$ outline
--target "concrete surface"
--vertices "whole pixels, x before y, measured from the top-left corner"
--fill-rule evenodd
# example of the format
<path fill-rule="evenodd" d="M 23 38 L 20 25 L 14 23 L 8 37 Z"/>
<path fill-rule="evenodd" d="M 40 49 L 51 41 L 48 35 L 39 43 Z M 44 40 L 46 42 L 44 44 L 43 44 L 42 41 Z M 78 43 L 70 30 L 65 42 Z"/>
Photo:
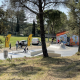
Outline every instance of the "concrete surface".
<path fill-rule="evenodd" d="M 78 50 L 78 46 L 73 47 L 69 47 L 62 45 L 64 44 L 59 45 L 61 44 L 52 44 L 47 48 L 49 56 L 54 57 L 52 56 L 57 57 L 58 56 L 59 53 L 59 57 L 61 56 L 65 57 L 63 56 L 71 56 L 75 54 Z M 43 49 L 33 49 L 35 50 L 30 50 L 26 53 L 23 52 L 23 50 L 16 51 L 8 52 L 8 57 L 9 59 L 12 55 L 12 58 L 16 58 L 25 57 L 23 56 L 29 57 L 36 56 L 43 55 L 42 50 Z M 2 60 L 6 59 L 4 57 L 4 53 L 0 53 L 0 59 Z M 57 55 L 57 56 L 54 56 L 53 54 Z M 31 55 L 31 53 L 32 53 L 32 54 Z M 36 53 L 36 54 L 35 55 L 35 53 Z M 50 54 L 49 55 L 49 53 L 50 53 Z"/>

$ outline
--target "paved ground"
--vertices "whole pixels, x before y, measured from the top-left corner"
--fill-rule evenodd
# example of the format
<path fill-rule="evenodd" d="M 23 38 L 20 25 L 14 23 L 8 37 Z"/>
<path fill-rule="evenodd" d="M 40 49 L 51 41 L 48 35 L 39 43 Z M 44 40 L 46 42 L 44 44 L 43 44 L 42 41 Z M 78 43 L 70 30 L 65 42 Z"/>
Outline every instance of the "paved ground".
<path fill-rule="evenodd" d="M 48 49 L 53 50 L 54 50 L 55 53 L 58 53 L 62 55 L 60 56 L 71 56 L 75 54 L 78 50 L 78 46 L 76 46 L 70 47 L 66 46 L 63 48 L 59 45 L 61 44 L 53 44 L 49 46 Z"/>
<path fill-rule="evenodd" d="M 1 60 L 4 60 L 4 54 L 3 54 L 4 53 L 4 50 L 7 50 L 8 51 L 8 56 L 10 58 L 12 56 L 13 58 L 24 57 L 24 56 L 31 57 L 30 53 L 24 53 L 23 51 L 24 51 L 24 47 L 21 48 L 19 48 L 16 50 L 16 47 L 13 47 L 10 49 L 9 48 L 2 48 L 2 49 L 0 49 L 0 58 Z M 28 46 L 28 48 L 29 50 L 34 50 L 34 49 L 41 49 L 42 47 L 38 45 L 31 45 L 31 46 Z M 20 52 L 20 53 L 17 54 L 11 54 L 14 53 L 16 51 Z M 22 51 L 20 52 L 20 51 Z M 22 52 L 22 53 L 21 53 Z"/>
<path fill-rule="evenodd" d="M 52 45 L 47 48 L 47 49 L 54 50 L 55 53 L 61 54 L 61 56 L 64 56 L 62 57 L 67 56 L 71 56 L 75 54 L 78 50 L 78 46 L 70 47 L 61 48 L 60 45 L 54 44 L 52 44 Z M 25 57 L 31 57 L 30 52 L 26 53 L 23 52 L 24 48 L 24 46 L 22 49 L 20 48 L 17 50 L 18 52 L 17 54 L 14 54 L 14 51 L 16 51 L 16 48 L 14 47 L 13 46 L 11 50 L 8 48 L 6 48 L 0 49 L 1 53 L 0 51 L 0 59 L 4 60 L 4 53 L 3 55 L 4 50 L 8 50 L 8 56 L 10 59 L 11 55 L 14 59 L 15 58 L 27 56 Z M 37 50 L 42 48 L 43 47 L 39 46 L 33 45 L 35 46 L 28 46 L 29 51 L 33 50 Z M 22 51 L 20 52 L 18 51 Z M 41 52 L 40 54 L 42 54 Z"/>
<path fill-rule="evenodd" d="M 0 49 L 0 53 L 3 53 L 4 51 L 5 50 L 9 51 L 7 52 L 16 51 L 16 48 L 17 47 L 12 47 L 11 49 L 8 48 L 4 48 Z M 32 46 L 28 46 L 28 48 L 29 50 L 34 49 L 39 49 L 43 47 L 36 45 L 30 45 Z M 24 50 L 24 47 L 20 48 L 17 49 L 18 50 Z"/>

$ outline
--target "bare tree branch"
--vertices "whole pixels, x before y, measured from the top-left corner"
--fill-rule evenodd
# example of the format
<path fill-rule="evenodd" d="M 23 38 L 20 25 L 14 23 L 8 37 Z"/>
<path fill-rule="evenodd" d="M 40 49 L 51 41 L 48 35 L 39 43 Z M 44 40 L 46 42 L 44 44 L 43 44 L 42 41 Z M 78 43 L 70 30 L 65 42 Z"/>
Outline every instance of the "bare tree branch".
<path fill-rule="evenodd" d="M 27 0 L 30 2 L 38 6 L 39 7 L 39 5 L 37 4 L 38 3 L 33 1 Z"/>
<path fill-rule="evenodd" d="M 49 3 L 45 3 L 45 6 L 52 3 L 56 3 L 54 4 L 60 3 L 69 4 L 66 2 L 47 2 Z"/>
<path fill-rule="evenodd" d="M 39 14 L 37 12 L 31 9 L 25 5 L 21 2 L 19 3 L 23 6 L 22 7 L 28 8 L 27 9 L 36 14 Z"/>

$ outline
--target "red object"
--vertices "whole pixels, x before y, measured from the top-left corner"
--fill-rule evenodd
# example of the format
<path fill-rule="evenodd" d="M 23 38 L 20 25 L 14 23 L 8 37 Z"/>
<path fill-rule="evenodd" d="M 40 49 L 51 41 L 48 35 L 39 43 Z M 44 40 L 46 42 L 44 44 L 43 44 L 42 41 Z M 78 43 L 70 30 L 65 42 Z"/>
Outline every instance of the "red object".
<path fill-rule="evenodd" d="M 57 33 L 56 36 L 58 36 L 68 33 L 68 31 L 64 31 L 64 32 Z"/>
<path fill-rule="evenodd" d="M 59 44 L 59 39 L 58 42 Z"/>

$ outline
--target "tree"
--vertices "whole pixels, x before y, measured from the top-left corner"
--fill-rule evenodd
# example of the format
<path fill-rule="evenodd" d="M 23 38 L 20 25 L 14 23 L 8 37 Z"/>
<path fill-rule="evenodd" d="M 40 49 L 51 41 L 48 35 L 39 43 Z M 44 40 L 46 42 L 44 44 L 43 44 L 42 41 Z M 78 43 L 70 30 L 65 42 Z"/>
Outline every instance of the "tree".
<path fill-rule="evenodd" d="M 79 32 L 79 46 L 78 51 L 80 52 L 80 26 L 79 28 L 80 22 L 80 1 L 78 0 L 70 0 L 69 3 L 69 5 L 67 5 L 70 9 L 70 14 L 69 12 L 70 20 L 69 18 L 70 29 L 74 31 L 71 31 L 76 34 L 78 34 Z M 70 21 L 71 20 L 73 21 Z"/>
<path fill-rule="evenodd" d="M 24 11 L 24 10 L 21 9 L 15 12 L 15 17 L 16 15 L 17 21 L 16 32 L 20 33 L 21 28 L 25 28 L 21 26 L 25 25 L 24 24 L 24 21 L 26 21 L 25 17 L 26 18 Z"/>
<path fill-rule="evenodd" d="M 17 14 L 17 21 L 16 32 L 19 33 L 20 26 L 19 23 L 19 16 Z"/>
<path fill-rule="evenodd" d="M 32 32 L 33 36 L 35 36 L 35 21 L 33 19 L 33 23 Z"/>
<path fill-rule="evenodd" d="M 45 15 L 44 14 L 44 19 L 48 20 L 46 21 L 48 25 L 52 25 L 50 26 L 50 30 L 51 34 L 54 34 L 55 36 L 55 31 L 58 32 L 61 30 L 64 30 L 66 26 L 63 25 L 66 24 L 67 19 L 66 15 L 62 12 L 58 10 L 54 10 L 50 9 L 51 10 L 46 10 L 44 11 Z M 64 21 L 63 19 L 64 17 Z"/>
<path fill-rule="evenodd" d="M 61 0 L 16 0 L 18 1 L 14 0 L 10 0 L 13 6 L 15 4 L 21 6 L 19 7 L 23 7 L 29 10 L 37 15 L 38 15 L 40 22 L 40 27 L 41 35 L 42 49 L 43 53 L 43 57 L 48 57 L 47 49 L 46 48 L 45 37 L 44 24 L 43 15 L 45 7 L 46 7 L 50 6 L 48 5 L 52 3 L 55 5 L 58 3 L 65 3 L 63 2 L 66 0 L 63 0 L 64 1 L 62 2 L 63 1 Z M 52 6 L 53 6 L 53 5 L 52 4 Z"/>
<path fill-rule="evenodd" d="M 14 10 L 10 8 L 9 7 L 6 11 L 5 15 L 7 16 L 5 16 L 7 23 L 7 25 L 9 25 L 8 33 L 9 31 L 12 35 L 15 31 L 16 25 L 15 26 L 16 22 L 16 15 L 14 14 L 16 14 Z"/>
<path fill-rule="evenodd" d="M 5 33 L 8 31 L 8 27 L 6 17 L 6 13 L 5 15 L 6 12 L 2 9 L 0 9 L 0 34 Z"/>

